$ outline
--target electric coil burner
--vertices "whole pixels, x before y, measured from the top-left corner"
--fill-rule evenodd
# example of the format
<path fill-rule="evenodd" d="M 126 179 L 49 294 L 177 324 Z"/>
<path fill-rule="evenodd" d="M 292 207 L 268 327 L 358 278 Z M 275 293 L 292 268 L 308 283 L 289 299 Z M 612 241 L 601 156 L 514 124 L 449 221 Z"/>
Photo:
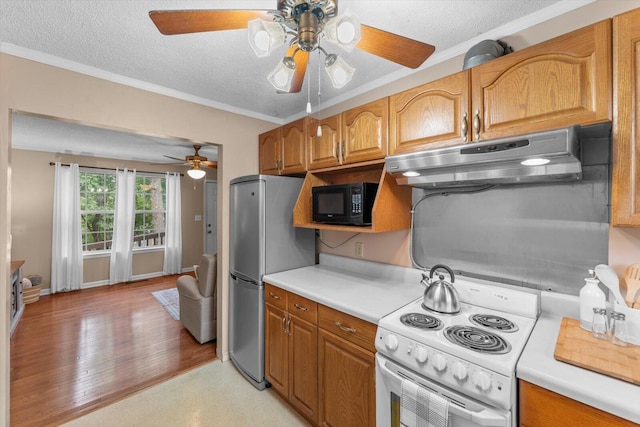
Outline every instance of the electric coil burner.
<path fill-rule="evenodd" d="M 473 281 L 466 278 L 456 279 L 455 286 L 460 298 L 460 313 L 443 315 L 422 307 L 423 298 L 419 298 L 396 311 L 385 316 L 379 321 L 376 338 L 376 417 L 378 426 L 399 426 L 400 422 L 393 414 L 400 415 L 403 401 L 410 401 L 414 396 L 402 399 L 406 390 L 412 389 L 406 382 L 411 382 L 420 389 L 420 395 L 436 394 L 448 401 L 449 427 L 494 426 L 517 427 L 517 394 L 516 365 L 537 319 L 539 306 L 538 295 L 527 290 L 489 282 Z"/>
<path fill-rule="evenodd" d="M 444 336 L 451 342 L 480 353 L 485 353 L 502 354 L 507 353 L 512 349 L 507 341 L 498 335 L 486 330 L 471 326 L 451 326 L 445 330 Z"/>
<path fill-rule="evenodd" d="M 469 320 L 476 325 L 498 330 L 504 332 L 514 332 L 518 330 L 518 326 L 509 320 L 499 316 L 486 314 L 476 314 L 471 316 Z"/>
<path fill-rule="evenodd" d="M 443 326 L 442 322 L 438 319 L 432 316 L 426 314 L 420 313 L 409 313 L 403 315 L 400 320 L 405 325 L 422 329 L 436 330 L 440 330 Z"/>

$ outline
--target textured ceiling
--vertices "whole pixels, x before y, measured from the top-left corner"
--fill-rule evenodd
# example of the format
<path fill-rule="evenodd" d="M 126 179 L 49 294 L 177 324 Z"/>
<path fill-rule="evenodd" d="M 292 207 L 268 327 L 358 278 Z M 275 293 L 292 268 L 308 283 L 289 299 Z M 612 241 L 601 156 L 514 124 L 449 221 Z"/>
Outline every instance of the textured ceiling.
<path fill-rule="evenodd" d="M 232 1 L 205 0 L 0 0 L 0 50 L 176 96 L 188 100 L 271 121 L 277 124 L 285 123 L 304 114 L 309 88 L 313 103 L 317 104 L 318 78 L 318 55 L 312 52 L 304 86 L 299 94 L 277 94 L 265 78 L 284 55 L 284 47 L 267 57 L 257 59 L 248 44 L 246 29 L 171 36 L 161 35 L 147 15 L 152 10 L 209 9 L 275 9 L 277 0 Z M 486 38 L 496 39 L 586 4 L 593 0 L 338 0 L 338 10 L 351 9 L 364 24 L 434 45 L 437 52 L 420 67 L 425 68 L 445 59 L 463 54 L 474 44 Z M 333 89 L 325 73 L 321 72 L 322 108 L 333 105 L 416 71 L 404 67 L 356 49 L 350 53 L 338 51 L 356 70 L 353 80 L 342 89 Z"/>

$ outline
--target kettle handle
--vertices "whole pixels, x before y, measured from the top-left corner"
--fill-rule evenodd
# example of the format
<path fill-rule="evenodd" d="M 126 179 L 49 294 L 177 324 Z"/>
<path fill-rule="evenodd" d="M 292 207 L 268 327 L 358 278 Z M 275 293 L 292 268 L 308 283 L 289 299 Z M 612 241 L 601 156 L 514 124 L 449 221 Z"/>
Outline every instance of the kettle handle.
<path fill-rule="evenodd" d="M 449 267 L 443 264 L 440 264 L 436 265 L 431 268 L 429 277 L 432 279 L 434 274 L 437 270 L 441 268 L 446 270 L 449 274 L 451 278 L 451 283 L 454 283 L 455 279 L 454 273 L 453 272 Z"/>

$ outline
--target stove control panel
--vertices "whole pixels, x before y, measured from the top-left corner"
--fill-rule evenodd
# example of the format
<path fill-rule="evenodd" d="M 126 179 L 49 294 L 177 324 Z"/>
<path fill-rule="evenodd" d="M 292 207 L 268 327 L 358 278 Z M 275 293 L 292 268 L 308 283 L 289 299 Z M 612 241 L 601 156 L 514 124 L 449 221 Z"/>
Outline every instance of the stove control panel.
<path fill-rule="evenodd" d="M 435 382 L 448 387 L 458 392 L 507 410 L 511 410 L 512 402 L 512 395 L 515 391 L 516 384 L 515 377 L 508 377 L 481 367 L 445 352 L 422 345 L 402 336 L 378 327 L 376 339 L 376 350 L 397 363 L 414 372 Z"/>

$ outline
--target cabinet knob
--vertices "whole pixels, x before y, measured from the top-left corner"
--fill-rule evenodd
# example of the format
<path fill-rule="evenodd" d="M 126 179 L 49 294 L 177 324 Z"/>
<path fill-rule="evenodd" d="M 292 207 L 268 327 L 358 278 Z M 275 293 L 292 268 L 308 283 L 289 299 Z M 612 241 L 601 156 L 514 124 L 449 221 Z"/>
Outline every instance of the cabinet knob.
<path fill-rule="evenodd" d="M 309 310 L 309 308 L 301 306 L 296 303 L 294 303 L 295 308 L 298 308 L 296 309 L 306 312 L 310 311 Z"/>
<path fill-rule="evenodd" d="M 468 119 L 467 121 L 468 115 L 466 111 L 463 115 L 461 126 L 461 132 L 463 139 L 464 143 L 468 141 L 468 135 L 467 137 L 468 129 Z"/>
<path fill-rule="evenodd" d="M 281 298 L 280 296 L 276 295 L 272 292 L 269 292 L 269 296 L 277 300 L 280 300 Z"/>
<path fill-rule="evenodd" d="M 475 140 L 478 141 L 480 140 L 480 126 L 481 122 L 480 117 L 480 110 L 476 108 L 473 121 L 474 132 L 475 134 Z"/>
<path fill-rule="evenodd" d="M 355 333 L 357 332 L 355 328 L 351 328 L 344 325 L 339 322 L 335 322 L 335 325 L 345 332 Z"/>

